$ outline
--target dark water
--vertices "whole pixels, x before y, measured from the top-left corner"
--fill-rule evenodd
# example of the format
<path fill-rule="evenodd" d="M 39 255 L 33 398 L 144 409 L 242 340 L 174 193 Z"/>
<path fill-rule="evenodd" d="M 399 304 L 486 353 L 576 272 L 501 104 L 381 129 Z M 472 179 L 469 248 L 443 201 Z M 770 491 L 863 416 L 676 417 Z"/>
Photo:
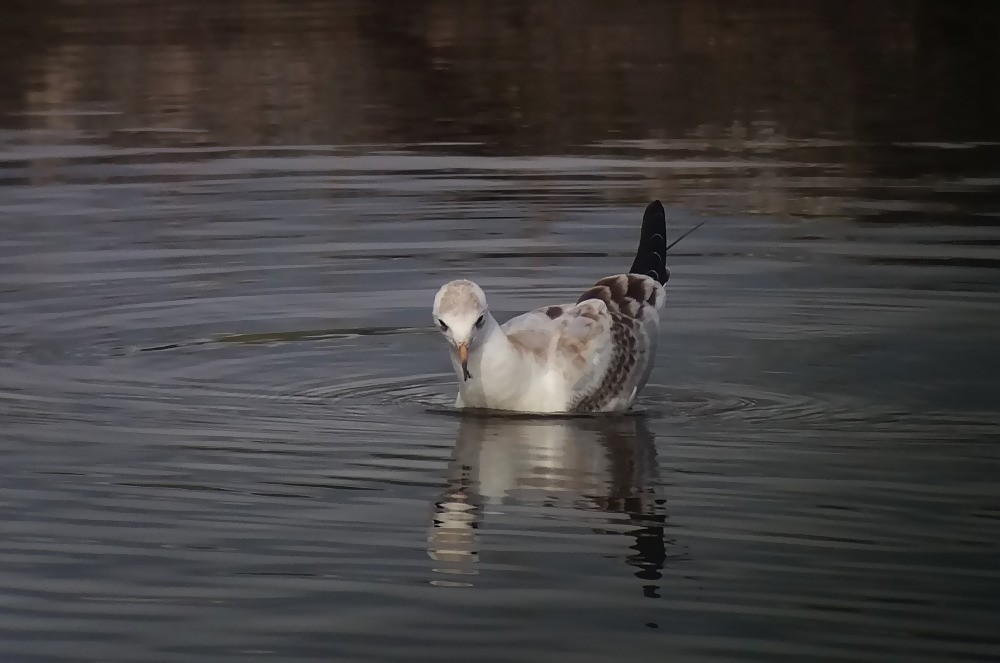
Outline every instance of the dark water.
<path fill-rule="evenodd" d="M 1000 111 L 998 11 L 933 3 L 552 2 L 535 3 L 84 2 L 5 2 L 0 23 L 0 661 L 26 661 L 878 661 L 999 660 L 1000 589 Z M 499 318 L 573 296 L 592 281 L 629 265 L 643 205 L 656 196 L 665 202 L 672 231 L 709 221 L 675 249 L 659 361 L 635 415 L 599 419 L 469 418 L 449 411 L 455 388 L 442 341 L 430 326 L 432 292 L 445 280 L 470 275 L 484 287 Z"/>

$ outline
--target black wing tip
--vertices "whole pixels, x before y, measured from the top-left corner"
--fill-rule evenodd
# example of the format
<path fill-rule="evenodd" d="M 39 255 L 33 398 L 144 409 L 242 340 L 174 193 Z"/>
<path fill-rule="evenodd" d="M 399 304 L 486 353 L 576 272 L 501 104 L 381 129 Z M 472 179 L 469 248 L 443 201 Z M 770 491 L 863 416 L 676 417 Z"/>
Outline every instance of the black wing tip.
<path fill-rule="evenodd" d="M 659 233 L 665 233 L 666 229 L 665 211 L 662 203 L 658 200 L 654 200 L 647 205 L 643 215 L 642 232 L 642 240 L 646 241 L 647 236 Z"/>
<path fill-rule="evenodd" d="M 665 247 L 666 243 L 666 224 L 665 211 L 661 202 L 657 199 L 649 203 L 644 211 L 640 242 L 640 248 L 644 248 L 648 250 L 661 242 Z M 660 239 L 655 239 L 656 235 L 660 235 Z"/>
<path fill-rule="evenodd" d="M 666 229 L 665 210 L 659 199 L 649 202 L 644 212 L 640 240 L 635 259 L 630 272 L 648 275 L 654 278 L 661 284 L 665 284 L 669 276 L 665 263 L 666 253 Z"/>

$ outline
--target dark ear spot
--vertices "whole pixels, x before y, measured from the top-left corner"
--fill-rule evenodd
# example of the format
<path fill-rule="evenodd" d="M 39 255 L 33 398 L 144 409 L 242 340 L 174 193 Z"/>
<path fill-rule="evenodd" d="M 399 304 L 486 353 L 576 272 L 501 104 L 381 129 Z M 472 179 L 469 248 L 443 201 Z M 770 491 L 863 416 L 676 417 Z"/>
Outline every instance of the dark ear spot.
<path fill-rule="evenodd" d="M 546 309 L 545 313 L 550 319 L 554 319 L 564 314 L 562 307 L 556 306 L 551 306 Z"/>

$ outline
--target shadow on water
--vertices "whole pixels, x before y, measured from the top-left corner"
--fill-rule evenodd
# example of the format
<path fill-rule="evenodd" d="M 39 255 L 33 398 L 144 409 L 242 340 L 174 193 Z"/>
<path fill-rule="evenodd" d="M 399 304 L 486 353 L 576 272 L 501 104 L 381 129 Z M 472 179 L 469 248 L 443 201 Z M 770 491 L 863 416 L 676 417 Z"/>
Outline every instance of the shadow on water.
<path fill-rule="evenodd" d="M 643 416 L 584 417 L 576 418 L 515 418 L 499 416 L 465 416 L 461 420 L 455 445 L 448 467 L 447 489 L 436 503 L 434 522 L 428 541 L 428 554 L 438 563 L 436 584 L 470 584 L 481 558 L 491 556 L 491 551 L 482 547 L 480 531 L 491 528 L 491 521 L 510 507 L 541 507 L 564 508 L 556 518 L 569 519 L 575 511 L 609 513 L 609 527 L 593 530 L 631 541 L 624 561 L 634 569 L 634 575 L 645 583 L 642 590 L 646 597 L 659 598 L 661 571 L 668 558 L 668 544 L 664 534 L 666 519 L 664 500 L 656 496 L 659 474 L 654 437 Z"/>

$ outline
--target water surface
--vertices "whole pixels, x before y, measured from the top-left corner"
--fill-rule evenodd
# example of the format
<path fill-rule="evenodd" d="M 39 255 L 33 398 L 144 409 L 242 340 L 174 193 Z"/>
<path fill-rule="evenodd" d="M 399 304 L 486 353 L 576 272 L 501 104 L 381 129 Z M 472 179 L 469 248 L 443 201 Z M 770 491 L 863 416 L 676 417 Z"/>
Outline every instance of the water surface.
<path fill-rule="evenodd" d="M 789 2 L 740 7 L 722 2 L 604 3 L 389 3 L 175 2 L 153 10 L 144 3 L 64 1 L 0 11 L 0 455 L 0 658 L 6 661 L 507 660 L 892 661 L 997 660 L 1000 532 L 1000 331 L 1000 200 L 996 12 L 971 16 L 927 2 L 820 9 Z M 576 297 L 590 282 L 629 266 L 644 204 L 663 199 L 672 233 L 709 221 L 675 248 L 657 367 L 633 414 L 602 418 L 468 417 L 451 411 L 455 387 L 443 341 L 429 323 L 433 293 L 442 282 L 465 275 L 482 285 L 498 318 Z"/>

